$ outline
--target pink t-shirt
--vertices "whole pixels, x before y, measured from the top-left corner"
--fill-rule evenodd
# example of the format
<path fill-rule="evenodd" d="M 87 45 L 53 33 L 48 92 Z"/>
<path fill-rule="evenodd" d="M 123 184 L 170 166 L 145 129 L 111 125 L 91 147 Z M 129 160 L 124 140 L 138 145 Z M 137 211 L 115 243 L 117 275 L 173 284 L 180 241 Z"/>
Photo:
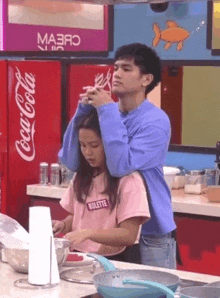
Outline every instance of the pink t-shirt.
<path fill-rule="evenodd" d="M 72 230 L 91 229 L 110 229 L 119 227 L 120 223 L 127 219 L 135 217 L 141 217 L 143 225 L 150 217 L 150 215 L 146 191 L 142 178 L 138 172 L 134 172 L 121 178 L 118 189 L 119 193 L 119 205 L 118 203 L 111 213 L 110 210 L 109 200 L 107 195 L 101 193 L 104 189 L 104 184 L 105 172 L 93 178 L 93 188 L 85 204 L 79 203 L 75 198 L 73 187 L 73 180 L 71 183 L 60 202 L 61 206 L 70 213 L 74 215 L 73 217 Z M 122 252 L 125 248 L 124 246 L 116 247 L 100 244 L 90 240 L 86 240 L 81 243 L 71 247 L 74 249 L 84 252 L 91 252 L 100 254 L 106 256 L 114 255 Z M 139 231 L 136 241 L 137 244 L 139 241 L 141 225 Z"/>

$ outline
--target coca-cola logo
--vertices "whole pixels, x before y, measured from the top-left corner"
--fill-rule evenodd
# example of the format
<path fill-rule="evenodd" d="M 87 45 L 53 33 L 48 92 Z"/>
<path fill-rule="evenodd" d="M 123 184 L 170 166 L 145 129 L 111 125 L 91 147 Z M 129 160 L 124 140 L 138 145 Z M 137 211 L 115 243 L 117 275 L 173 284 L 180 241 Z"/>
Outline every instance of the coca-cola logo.
<path fill-rule="evenodd" d="M 15 140 L 15 146 L 18 153 L 23 159 L 29 162 L 35 158 L 35 146 L 34 142 L 35 126 L 35 107 L 34 109 L 35 101 L 34 95 L 35 93 L 35 77 L 30 73 L 25 73 L 23 78 L 20 71 L 18 67 L 16 67 L 17 72 L 15 74 L 17 81 L 15 88 L 15 100 L 20 112 L 20 140 Z"/>
<path fill-rule="evenodd" d="M 105 77 L 104 73 L 98 74 L 95 76 L 95 83 L 94 87 L 99 87 L 106 88 L 107 86 L 107 91 L 108 89 L 111 94 L 111 69 L 109 69 Z"/>

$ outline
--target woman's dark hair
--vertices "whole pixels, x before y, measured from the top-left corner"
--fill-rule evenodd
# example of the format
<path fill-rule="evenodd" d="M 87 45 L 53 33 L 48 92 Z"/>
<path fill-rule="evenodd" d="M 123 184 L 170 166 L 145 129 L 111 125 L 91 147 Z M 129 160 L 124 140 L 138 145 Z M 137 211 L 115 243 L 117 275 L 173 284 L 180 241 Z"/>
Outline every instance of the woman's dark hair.
<path fill-rule="evenodd" d="M 133 57 L 135 65 L 139 67 L 141 73 L 144 74 L 152 74 L 154 78 L 152 82 L 147 87 L 145 93 L 146 95 L 156 87 L 161 80 L 161 61 L 159 57 L 154 50 L 149 47 L 146 45 L 138 43 L 134 43 L 126 45 L 125 45 L 117 49 L 114 57 L 115 61 L 122 59 L 132 59 Z"/>
<path fill-rule="evenodd" d="M 77 201 L 81 203 L 85 203 L 86 199 L 89 195 L 93 187 L 92 182 L 94 172 L 94 168 L 90 166 L 82 154 L 79 143 L 79 156 L 80 158 L 79 163 L 79 167 L 77 171 L 73 186 Z M 106 173 L 104 182 L 105 184 L 105 188 L 102 194 L 106 194 L 109 198 L 111 212 L 115 208 L 118 198 L 118 190 L 119 178 L 111 176 L 106 166 Z M 84 128 L 85 129 L 92 129 L 101 139 L 101 132 L 99 124 L 98 115 L 96 109 L 92 109 L 90 113 L 84 117 L 81 121 L 77 126 L 78 134 L 80 129 Z"/>

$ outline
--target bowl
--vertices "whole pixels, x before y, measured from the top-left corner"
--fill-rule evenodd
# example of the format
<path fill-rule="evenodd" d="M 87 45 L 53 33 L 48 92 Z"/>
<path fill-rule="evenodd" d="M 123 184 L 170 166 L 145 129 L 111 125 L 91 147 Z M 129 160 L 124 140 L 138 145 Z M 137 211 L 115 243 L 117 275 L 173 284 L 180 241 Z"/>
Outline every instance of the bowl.
<path fill-rule="evenodd" d="M 6 260 L 15 271 L 23 273 L 28 273 L 29 252 L 29 249 L 24 248 L 26 249 L 5 248 L 5 252 Z M 58 268 L 61 269 L 65 262 L 69 252 L 69 248 L 71 244 L 68 240 L 61 238 L 55 238 L 54 241 L 55 248 L 57 259 L 58 264 Z"/>
<path fill-rule="evenodd" d="M 175 167 L 168 166 L 164 166 L 163 169 L 164 174 L 164 178 L 170 190 L 172 189 L 173 184 L 175 177 L 179 172 L 180 174 L 180 169 Z"/>

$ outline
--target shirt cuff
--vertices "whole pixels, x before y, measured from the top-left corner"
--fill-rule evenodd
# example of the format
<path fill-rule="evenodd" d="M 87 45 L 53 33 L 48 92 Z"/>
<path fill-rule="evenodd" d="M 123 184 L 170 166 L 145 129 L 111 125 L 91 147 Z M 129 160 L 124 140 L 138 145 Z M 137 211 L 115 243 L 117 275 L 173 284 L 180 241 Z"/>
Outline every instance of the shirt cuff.
<path fill-rule="evenodd" d="M 111 112 L 115 110 L 116 111 L 118 112 L 119 111 L 118 108 L 118 103 L 114 102 L 109 102 L 111 103 L 104 104 L 98 107 L 97 108 L 97 109 L 98 114 L 102 115 L 101 114 L 106 112 L 111 111 Z"/>
<path fill-rule="evenodd" d="M 94 107 L 88 104 L 79 103 L 79 112 L 82 113 L 87 113 L 91 111 Z"/>

